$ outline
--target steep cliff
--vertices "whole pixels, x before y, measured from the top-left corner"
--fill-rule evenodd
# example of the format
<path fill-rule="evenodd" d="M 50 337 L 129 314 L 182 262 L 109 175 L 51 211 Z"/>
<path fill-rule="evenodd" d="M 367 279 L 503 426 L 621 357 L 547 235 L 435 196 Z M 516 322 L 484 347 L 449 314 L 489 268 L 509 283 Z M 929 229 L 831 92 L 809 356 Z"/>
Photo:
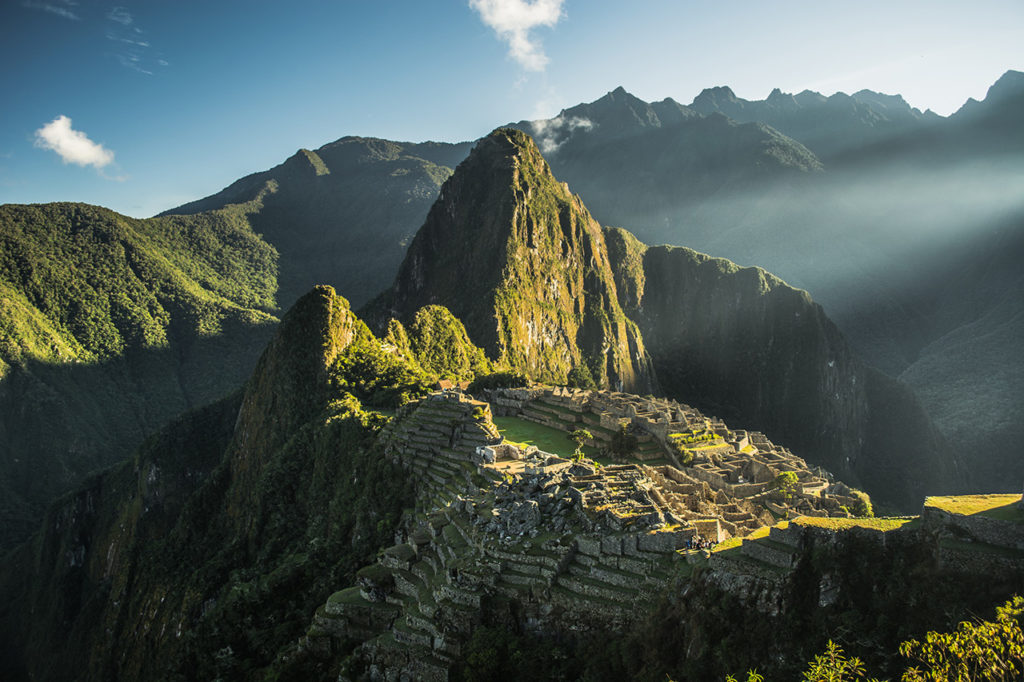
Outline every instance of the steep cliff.
<path fill-rule="evenodd" d="M 793 288 L 760 268 L 742 268 L 729 261 L 677 247 L 646 247 L 624 230 L 610 229 L 606 234 L 626 312 L 637 322 L 648 345 L 661 389 L 668 395 L 761 430 L 847 481 L 859 483 L 880 499 L 911 510 L 927 494 L 957 487 L 961 475 L 949 450 L 907 388 L 864 365 L 849 349 L 841 333 L 806 292 Z"/>
<path fill-rule="evenodd" d="M 379 328 L 391 317 L 408 320 L 422 305 L 443 304 L 464 322 L 469 336 L 495 360 L 543 381 L 560 383 L 577 378 L 579 368 L 590 371 L 601 385 L 639 392 L 659 392 L 758 429 L 809 459 L 864 487 L 883 501 L 912 510 L 926 493 L 956 490 L 962 483 L 948 448 L 907 389 L 862 364 L 849 350 L 840 332 L 806 292 L 793 288 L 760 268 L 745 268 L 680 247 L 647 247 L 623 229 L 601 229 L 576 197 L 554 179 L 529 136 L 503 128 L 484 139 L 450 179 L 413 242 L 393 287 L 368 307 L 368 318 Z"/>
<path fill-rule="evenodd" d="M 579 200 L 555 180 L 531 138 L 516 130 L 501 128 L 482 140 L 447 182 L 410 247 L 393 286 L 368 307 L 367 318 L 382 326 L 390 316 L 406 321 L 422 306 L 437 303 L 447 306 L 464 324 L 471 338 L 495 360 L 545 381 L 564 382 L 572 369 L 582 367 L 603 385 L 647 393 L 653 387 L 648 358 L 637 328 L 621 311 L 602 231 Z"/>
<path fill-rule="evenodd" d="M 380 345 L 331 288 L 321 287 L 307 295 L 287 314 L 243 394 L 184 417 L 148 442 L 134 459 L 95 478 L 54 505 L 35 541 L 7 557 L 0 569 L 2 642 L 8 643 L 7 673 L 37 679 L 66 679 L 71 669 L 79 679 L 201 679 L 249 677 L 297 640 L 309 612 L 386 541 L 408 500 L 409 490 L 373 442 L 384 418 L 363 410 L 353 393 L 337 388 L 352 380 L 352 353 L 381 353 Z"/>

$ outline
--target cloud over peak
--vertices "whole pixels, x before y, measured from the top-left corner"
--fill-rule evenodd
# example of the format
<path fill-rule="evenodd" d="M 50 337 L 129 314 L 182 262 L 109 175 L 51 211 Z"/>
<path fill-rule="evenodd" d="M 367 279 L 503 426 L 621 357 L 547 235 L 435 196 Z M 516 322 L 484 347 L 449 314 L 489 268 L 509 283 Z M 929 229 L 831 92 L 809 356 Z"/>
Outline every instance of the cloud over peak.
<path fill-rule="evenodd" d="M 562 7 L 565 0 L 469 0 L 469 6 L 479 14 L 483 22 L 494 30 L 498 37 L 508 43 L 510 56 L 518 62 L 525 69 L 531 71 L 543 71 L 549 61 L 540 44 L 530 33 L 532 29 L 542 26 L 553 27 L 563 15 Z"/>
<path fill-rule="evenodd" d="M 93 166 L 99 170 L 114 161 L 114 153 L 89 139 L 85 133 L 71 129 L 72 120 L 66 116 L 61 115 L 35 132 L 35 146 L 54 151 L 59 155 L 65 163 L 72 163 L 82 166 Z"/>

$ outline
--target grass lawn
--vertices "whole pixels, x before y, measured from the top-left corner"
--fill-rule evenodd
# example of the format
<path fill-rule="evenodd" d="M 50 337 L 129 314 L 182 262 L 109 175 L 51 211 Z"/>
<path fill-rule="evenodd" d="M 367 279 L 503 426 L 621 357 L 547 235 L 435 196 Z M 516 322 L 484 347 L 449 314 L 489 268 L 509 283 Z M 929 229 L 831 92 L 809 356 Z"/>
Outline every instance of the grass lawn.
<path fill-rule="evenodd" d="M 516 417 L 494 417 L 494 422 L 505 439 L 517 444 L 533 445 L 546 452 L 567 458 L 571 457 L 576 447 L 574 442 L 569 439 L 567 433 L 563 431 Z M 594 457 L 597 453 L 597 449 L 586 446 L 582 449 L 587 457 Z"/>
<path fill-rule="evenodd" d="M 1021 498 L 1021 494 L 987 494 L 983 495 L 947 496 L 935 496 L 926 498 L 925 507 L 932 507 L 956 514 L 969 515 L 977 514 L 997 519 L 1024 522 L 1024 514 L 1017 505 Z"/>
<path fill-rule="evenodd" d="M 837 531 L 845 530 L 857 527 L 878 530 L 884 532 L 898 529 L 910 523 L 917 521 L 917 517 L 907 517 L 839 518 L 826 518 L 801 516 L 791 522 L 800 525 L 822 527 Z"/>

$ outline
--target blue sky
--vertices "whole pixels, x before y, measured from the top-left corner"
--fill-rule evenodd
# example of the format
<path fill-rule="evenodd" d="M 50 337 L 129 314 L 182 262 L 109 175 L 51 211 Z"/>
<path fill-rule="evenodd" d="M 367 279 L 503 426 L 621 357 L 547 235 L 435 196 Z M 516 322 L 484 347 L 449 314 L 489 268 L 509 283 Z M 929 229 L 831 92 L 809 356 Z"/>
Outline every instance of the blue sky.
<path fill-rule="evenodd" d="M 829 94 L 866 88 L 903 96 L 913 105 L 948 116 L 969 97 L 983 98 L 989 85 L 1008 69 L 1024 70 L 1024 3 L 1020 0 L 842 2 L 781 0 L 753 2 L 554 0 L 316 0 L 268 1 L 116 0 L 4 0 L 0 12 L 0 204 L 83 200 L 141 218 L 217 191 L 239 177 L 278 164 L 300 147 L 315 148 L 348 134 L 414 141 L 476 139 L 504 122 L 554 116 L 560 109 L 596 99 L 619 85 L 647 101 L 670 97 L 687 104 L 705 87 L 729 84 L 740 97 L 760 100 L 775 86 L 792 93 L 807 88 Z"/>

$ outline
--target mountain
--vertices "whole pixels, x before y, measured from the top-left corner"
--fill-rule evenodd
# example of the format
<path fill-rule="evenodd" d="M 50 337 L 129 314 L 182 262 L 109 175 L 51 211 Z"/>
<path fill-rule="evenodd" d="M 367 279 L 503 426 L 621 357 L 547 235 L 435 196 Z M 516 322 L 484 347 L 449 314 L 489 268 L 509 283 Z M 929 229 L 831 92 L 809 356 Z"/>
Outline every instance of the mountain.
<path fill-rule="evenodd" d="M 346 137 L 312 151 L 303 149 L 275 168 L 242 178 L 215 195 L 169 210 L 160 215 L 190 215 L 248 202 L 258 195 L 262 195 L 261 208 L 248 214 L 251 227 L 279 252 L 279 302 L 285 308 L 315 284 L 328 283 L 338 288 L 358 307 L 389 285 L 408 245 L 453 167 L 465 157 L 473 143 L 402 143 L 370 138 Z"/>
<path fill-rule="evenodd" d="M 969 613 L 985 613 L 1022 587 L 1014 495 L 980 500 L 929 500 L 919 519 L 830 518 L 800 517 L 747 538 L 721 542 L 713 553 L 685 548 L 695 529 L 640 515 L 667 492 L 678 504 L 695 496 L 697 516 L 718 505 L 720 516 L 756 522 L 748 510 L 705 482 L 680 487 L 669 468 L 573 462 L 557 456 L 502 471 L 475 466 L 477 447 L 499 439 L 488 404 L 445 391 L 401 406 L 391 418 L 365 408 L 361 382 L 370 364 L 405 368 L 386 386 L 395 396 L 415 370 L 372 334 L 331 287 L 316 287 L 288 311 L 242 392 L 181 417 L 145 443 L 133 458 L 95 477 L 54 504 L 34 541 L 0 559 L 0 673 L 7 679 L 356 679 L 373 675 L 437 679 L 449 676 L 500 678 L 509 669 L 538 679 L 719 678 L 740 668 L 766 665 L 778 678 L 792 678 L 838 628 L 850 633 L 855 654 L 865 650 L 874 669 L 896 671 L 895 645 L 932 629 L 949 629 Z M 762 504 L 772 504 L 770 483 L 739 483 L 728 490 L 755 492 Z M 944 511 L 943 507 L 997 512 L 995 519 Z M 781 290 L 762 272 L 732 273 Z M 565 389 L 532 391 L 557 401 Z M 835 483 L 829 494 L 847 496 L 850 489 Z M 636 407 L 649 399 L 616 394 Z"/>
<path fill-rule="evenodd" d="M 380 356 L 380 345 L 331 288 L 320 287 L 299 300 L 285 316 L 242 393 L 184 415 L 151 439 L 131 459 L 92 479 L 54 506 L 35 540 L 7 556 L 0 571 L 0 625 L 3 629 L 5 678 L 67 679 L 70 670 L 81 679 L 211 679 L 226 675 L 238 680 L 273 661 L 280 648 L 294 643 L 308 624 L 309 614 L 329 595 L 331 586 L 348 580 L 388 539 L 405 506 L 411 506 L 410 488 L 374 442 L 384 417 L 363 410 L 357 396 L 336 386 L 357 380 L 358 357 Z"/>
<path fill-rule="evenodd" d="M 499 363 L 527 373 L 537 380 L 564 383 L 572 370 L 583 371 L 599 384 L 637 392 L 649 392 L 653 386 L 647 355 L 639 334 L 620 308 L 602 231 L 579 200 L 555 180 L 538 149 L 523 132 L 503 128 L 482 140 L 443 187 L 423 226 L 413 240 L 391 289 L 370 304 L 365 316 L 380 328 L 390 318 L 405 320 L 422 307 L 440 302 L 464 323 L 471 339 Z"/>
<path fill-rule="evenodd" d="M 796 290 L 759 268 L 745 268 L 680 247 L 647 247 L 623 229 L 601 229 L 577 197 L 557 181 L 530 137 L 515 129 L 499 129 L 480 142 L 448 181 L 409 250 L 392 287 L 362 313 L 380 331 L 391 317 L 403 320 L 427 304 L 443 304 L 464 322 L 470 338 L 495 360 L 544 381 L 566 382 L 575 366 L 585 365 L 600 386 L 644 392 L 655 386 L 664 394 L 760 429 L 887 502 L 908 508 L 929 492 L 957 486 L 960 475 L 949 452 L 908 389 L 866 367 L 851 353 L 838 329 L 804 291 Z"/>
<path fill-rule="evenodd" d="M 923 129 L 942 119 L 932 111 L 923 112 L 912 107 L 899 95 L 888 95 L 864 89 L 851 95 L 839 92 L 827 97 L 807 89 L 795 95 L 774 89 L 765 100 L 747 100 L 737 97 L 728 86 L 720 86 L 703 90 L 688 107 L 705 115 L 720 113 L 739 123 L 757 122 L 767 125 L 801 142 L 826 161 L 847 151 Z"/>
<path fill-rule="evenodd" d="M 256 203 L 200 216 L 137 220 L 97 207 L 79 204 L 0 205 L 0 498 L 0 549 L 7 549 L 33 532 L 51 500 L 79 483 L 86 474 L 123 460 L 152 432 L 183 411 L 206 404 L 236 389 L 249 373 L 275 322 L 276 253 L 249 230 L 244 216 Z"/>
<path fill-rule="evenodd" d="M 768 185 L 798 183 L 804 176 L 817 174 L 822 168 L 815 154 L 799 143 L 760 123 L 739 124 L 721 115 L 704 116 L 669 99 L 648 104 L 619 88 L 592 103 L 566 109 L 553 119 L 511 124 L 534 137 L 556 175 L 582 197 L 602 223 L 637 228 L 664 227 L 662 217 L 667 210 L 673 213 L 673 223 L 685 223 L 689 218 L 684 207 L 703 205 L 710 197 L 726 207 L 733 198 L 742 199 L 756 189 Z M 671 239 L 670 243 L 690 243 Z"/>

